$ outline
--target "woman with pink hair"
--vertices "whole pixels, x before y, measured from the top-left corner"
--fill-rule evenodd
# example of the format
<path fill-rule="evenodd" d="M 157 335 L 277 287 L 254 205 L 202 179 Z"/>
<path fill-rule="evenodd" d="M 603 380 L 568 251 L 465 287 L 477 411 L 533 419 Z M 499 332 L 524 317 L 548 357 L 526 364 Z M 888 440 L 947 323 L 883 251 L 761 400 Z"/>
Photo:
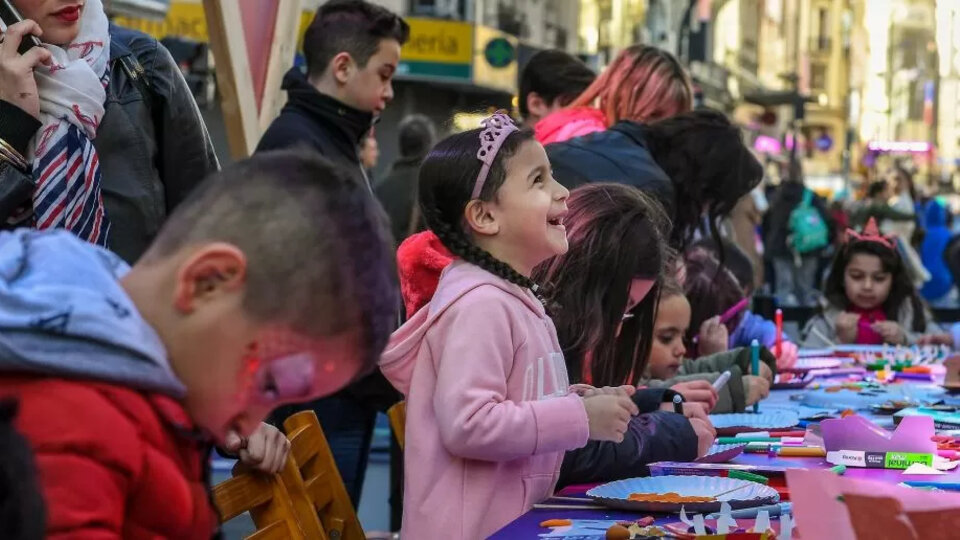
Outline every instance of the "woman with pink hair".
<path fill-rule="evenodd" d="M 563 141 L 606 129 L 623 120 L 646 123 L 670 117 L 692 109 L 693 93 L 689 76 L 674 56 L 664 50 L 644 45 L 634 45 L 621 52 L 610 66 L 576 99 L 569 106 L 546 117 L 535 125 L 535 137 L 544 145 Z"/>

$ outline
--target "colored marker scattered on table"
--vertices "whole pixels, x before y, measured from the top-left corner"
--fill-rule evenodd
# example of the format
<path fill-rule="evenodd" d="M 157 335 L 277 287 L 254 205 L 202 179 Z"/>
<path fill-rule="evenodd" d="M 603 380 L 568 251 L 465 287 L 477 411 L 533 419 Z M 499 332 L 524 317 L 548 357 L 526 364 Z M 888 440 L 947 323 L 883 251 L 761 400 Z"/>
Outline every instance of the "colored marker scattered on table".
<path fill-rule="evenodd" d="M 759 344 L 758 340 L 754 339 L 751 343 L 751 366 L 752 374 L 759 377 Z M 753 405 L 753 413 L 759 413 L 759 403 L 755 402 Z"/>
<path fill-rule="evenodd" d="M 782 350 L 783 328 L 783 314 L 781 309 L 777 309 L 775 313 L 776 334 L 775 349 L 775 354 L 778 359 L 780 358 Z"/>
<path fill-rule="evenodd" d="M 714 391 L 719 392 L 727 383 L 731 377 L 732 373 L 728 370 L 722 373 L 714 382 L 712 386 L 713 386 Z"/>

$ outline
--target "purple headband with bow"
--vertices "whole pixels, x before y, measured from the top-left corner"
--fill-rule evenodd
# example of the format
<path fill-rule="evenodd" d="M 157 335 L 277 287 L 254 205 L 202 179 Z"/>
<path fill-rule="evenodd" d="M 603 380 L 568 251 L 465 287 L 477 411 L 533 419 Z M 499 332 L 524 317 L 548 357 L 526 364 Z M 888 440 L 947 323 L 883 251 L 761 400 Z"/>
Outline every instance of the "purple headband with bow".
<path fill-rule="evenodd" d="M 483 164 L 476 181 L 472 195 L 472 199 L 478 199 L 496 156 L 505 140 L 510 134 L 519 130 L 510 117 L 503 111 L 498 111 L 481 122 L 483 129 L 480 134 L 480 147 L 476 156 Z"/>

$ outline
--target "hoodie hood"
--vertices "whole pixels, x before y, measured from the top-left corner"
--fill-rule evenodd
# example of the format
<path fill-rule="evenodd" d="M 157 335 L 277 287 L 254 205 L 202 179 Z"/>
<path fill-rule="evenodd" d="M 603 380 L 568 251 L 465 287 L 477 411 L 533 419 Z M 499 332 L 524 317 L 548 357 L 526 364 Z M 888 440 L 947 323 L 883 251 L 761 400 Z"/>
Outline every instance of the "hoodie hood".
<path fill-rule="evenodd" d="M 605 118 L 600 110 L 590 107 L 576 107 L 574 108 L 562 109 L 547 116 L 538 122 L 534 127 L 536 139 L 543 145 L 567 141 L 567 140 L 607 129 Z"/>
<path fill-rule="evenodd" d="M 925 224 L 926 228 L 941 227 L 947 227 L 947 209 L 936 200 L 931 200 L 926 206 L 924 214 Z"/>
<path fill-rule="evenodd" d="M 165 394 L 178 399 L 185 394 L 185 388 L 170 368 L 165 349 L 158 335 L 141 316 L 119 281 L 129 270 L 129 266 L 113 253 L 85 242 L 65 231 L 40 231 L 20 229 L 13 232 L 0 232 L 0 371 L 96 380 Z"/>
<path fill-rule="evenodd" d="M 399 247 L 397 253 L 397 262 L 402 295 L 406 311 L 407 318 L 411 318 L 415 313 L 430 302 L 437 288 L 442 271 L 454 260 L 454 256 L 442 243 L 432 231 L 428 230 L 409 236 Z"/>
<path fill-rule="evenodd" d="M 544 307 L 531 291 L 509 282 L 474 265 L 458 259 L 445 268 L 440 276 L 439 284 L 426 309 L 420 309 L 416 314 L 392 334 L 386 350 L 381 358 L 380 366 L 383 374 L 402 394 L 407 395 L 420 346 L 427 332 L 433 324 L 450 306 L 467 293 L 479 287 L 492 286 L 500 289 L 519 299 L 525 307 L 541 318 L 547 319 Z"/>

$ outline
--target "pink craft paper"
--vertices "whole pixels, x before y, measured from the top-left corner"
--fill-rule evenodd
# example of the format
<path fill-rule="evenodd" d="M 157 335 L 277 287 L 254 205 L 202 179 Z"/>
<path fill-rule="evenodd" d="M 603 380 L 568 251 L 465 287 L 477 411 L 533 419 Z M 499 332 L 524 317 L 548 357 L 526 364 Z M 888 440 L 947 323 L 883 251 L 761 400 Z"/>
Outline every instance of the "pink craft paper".
<path fill-rule="evenodd" d="M 925 416 L 907 416 L 903 418 L 894 433 L 882 428 L 860 415 L 852 415 L 844 418 L 823 420 L 820 424 L 825 451 L 850 450 L 888 452 L 936 453 L 936 444 L 931 439 L 935 434 L 933 418 Z"/>
<path fill-rule="evenodd" d="M 804 539 L 858 540 L 854 534 L 847 506 L 837 498 L 845 493 L 877 497 L 892 497 L 900 502 L 905 512 L 920 511 L 960 511 L 960 494 L 912 489 L 885 483 L 840 476 L 824 470 L 788 469 L 786 475 L 795 521 Z"/>

